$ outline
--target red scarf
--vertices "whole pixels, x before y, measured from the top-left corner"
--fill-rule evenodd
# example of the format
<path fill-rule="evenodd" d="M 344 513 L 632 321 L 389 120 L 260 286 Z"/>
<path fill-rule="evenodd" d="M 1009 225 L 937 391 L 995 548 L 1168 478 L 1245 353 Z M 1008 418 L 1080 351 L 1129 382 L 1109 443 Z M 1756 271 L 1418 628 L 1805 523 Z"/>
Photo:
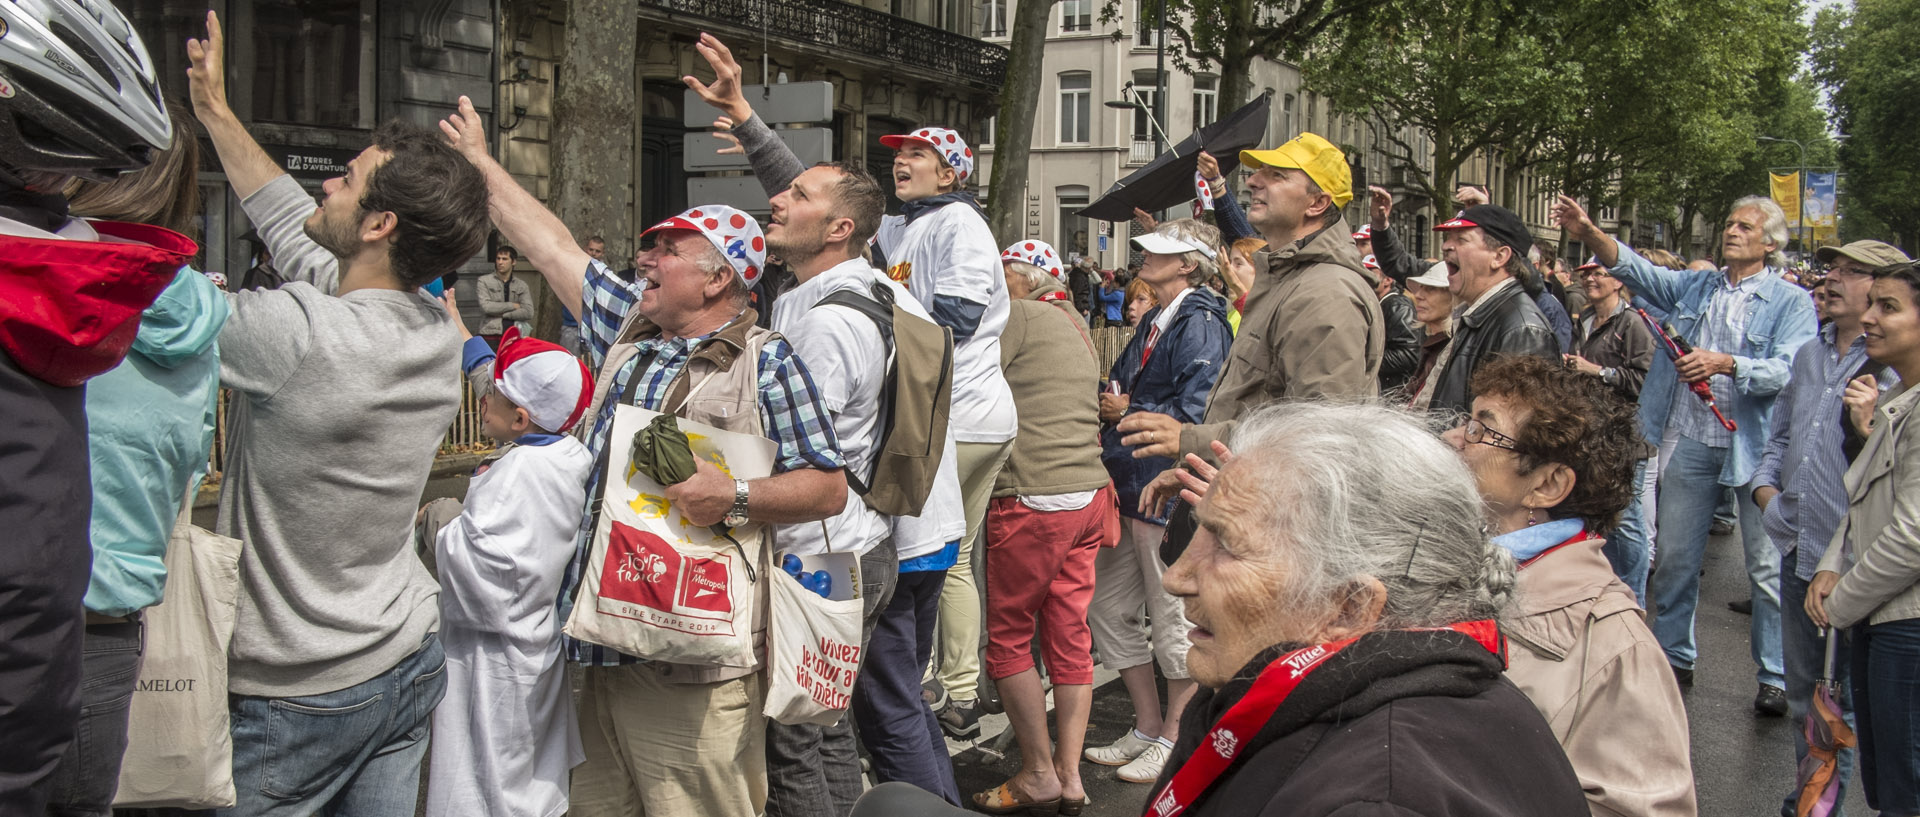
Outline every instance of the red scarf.
<path fill-rule="evenodd" d="M 1176 817 L 1194 803 L 1225 773 L 1247 741 L 1251 740 L 1309 674 L 1323 665 L 1327 660 L 1360 639 L 1356 638 L 1298 649 L 1280 656 L 1268 664 L 1245 695 L 1225 713 L 1149 805 L 1144 817 Z M 1464 633 L 1495 655 L 1504 655 L 1503 637 L 1492 619 L 1457 623 L 1440 628 Z"/>
<path fill-rule="evenodd" d="M 90 222 L 104 240 L 96 242 L 0 235 L 0 312 L 0 347 L 26 372 L 55 386 L 74 387 L 118 365 L 136 337 L 141 313 L 154 302 L 198 248 L 189 238 L 161 228 L 138 224 Z"/>

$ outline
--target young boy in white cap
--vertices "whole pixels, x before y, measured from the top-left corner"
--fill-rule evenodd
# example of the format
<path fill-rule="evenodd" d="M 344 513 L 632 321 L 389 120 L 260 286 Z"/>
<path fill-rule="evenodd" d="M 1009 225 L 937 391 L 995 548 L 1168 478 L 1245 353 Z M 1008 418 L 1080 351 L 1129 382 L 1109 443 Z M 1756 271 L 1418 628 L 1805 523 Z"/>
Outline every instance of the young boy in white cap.
<path fill-rule="evenodd" d="M 435 543 L 447 677 L 446 696 L 434 713 L 427 814 L 555 817 L 569 809 L 569 770 L 585 759 L 560 649 L 560 619 L 555 603 L 574 542 L 593 459 L 584 444 L 565 433 L 581 419 L 593 393 L 593 380 L 584 364 L 558 345 L 521 336 L 509 328 L 491 365 L 492 385 L 481 401 L 481 431 L 500 444 L 513 444 L 502 457 L 472 479 L 461 515 L 439 530 Z M 486 362 L 469 355 L 469 371 Z"/>

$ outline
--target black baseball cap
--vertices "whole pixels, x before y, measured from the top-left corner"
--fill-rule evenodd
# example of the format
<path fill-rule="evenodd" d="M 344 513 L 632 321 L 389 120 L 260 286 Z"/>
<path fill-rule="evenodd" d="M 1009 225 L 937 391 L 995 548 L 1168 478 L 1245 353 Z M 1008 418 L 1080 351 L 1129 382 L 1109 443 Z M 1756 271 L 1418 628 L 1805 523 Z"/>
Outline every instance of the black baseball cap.
<path fill-rule="evenodd" d="M 1480 228 L 1496 241 L 1511 248 L 1518 257 L 1525 258 L 1535 239 L 1519 216 L 1506 208 L 1496 205 L 1484 204 L 1472 206 L 1462 211 L 1455 218 L 1434 226 L 1435 231 L 1447 231 Z"/>

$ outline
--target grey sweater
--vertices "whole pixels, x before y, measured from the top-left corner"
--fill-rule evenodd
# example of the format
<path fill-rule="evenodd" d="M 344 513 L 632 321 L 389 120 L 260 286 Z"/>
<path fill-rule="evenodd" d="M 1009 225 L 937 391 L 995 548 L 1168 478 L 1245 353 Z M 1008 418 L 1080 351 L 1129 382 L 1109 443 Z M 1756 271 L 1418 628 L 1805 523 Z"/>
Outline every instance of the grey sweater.
<path fill-rule="evenodd" d="M 228 454 L 220 497 L 218 531 L 243 541 L 237 619 L 230 652 L 230 691 L 252 696 L 297 697 L 339 690 L 370 680 L 419 649 L 424 638 L 438 627 L 437 586 L 409 546 L 410 527 L 438 447 L 459 406 L 459 339 L 442 307 L 420 293 L 362 289 L 337 297 L 341 263 L 303 234 L 302 224 L 315 202 L 293 179 L 282 175 L 242 203 L 290 283 L 279 289 L 230 293 L 231 315 L 220 336 L 222 383 L 235 392 L 228 422 Z"/>

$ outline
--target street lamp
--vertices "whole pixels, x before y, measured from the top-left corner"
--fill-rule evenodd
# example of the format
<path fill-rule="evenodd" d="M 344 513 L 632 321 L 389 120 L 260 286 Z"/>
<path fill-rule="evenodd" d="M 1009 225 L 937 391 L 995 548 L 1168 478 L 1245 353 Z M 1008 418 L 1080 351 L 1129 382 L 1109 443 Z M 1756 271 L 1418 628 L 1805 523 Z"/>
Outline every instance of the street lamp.
<path fill-rule="evenodd" d="M 1103 103 L 1106 107 L 1123 110 L 1131 110 L 1144 114 L 1148 119 L 1151 131 L 1155 139 L 1155 155 L 1166 149 L 1170 140 L 1161 126 L 1155 111 L 1149 109 L 1135 89 L 1132 80 L 1123 85 L 1122 92 L 1123 100 L 1108 100 Z M 1161 88 L 1158 96 L 1164 96 L 1165 89 Z M 1159 101 L 1157 97 L 1156 109 Z M 1174 153 L 1177 157 L 1177 148 Z"/>
<path fill-rule="evenodd" d="M 1806 147 L 1799 140 L 1772 137 L 1763 135 L 1756 137 L 1757 141 L 1794 144 L 1799 150 L 1799 168 L 1796 180 L 1796 199 L 1799 209 L 1798 227 L 1797 231 L 1802 254 L 1806 252 L 1806 212 L 1805 203 L 1807 180 Z"/>

